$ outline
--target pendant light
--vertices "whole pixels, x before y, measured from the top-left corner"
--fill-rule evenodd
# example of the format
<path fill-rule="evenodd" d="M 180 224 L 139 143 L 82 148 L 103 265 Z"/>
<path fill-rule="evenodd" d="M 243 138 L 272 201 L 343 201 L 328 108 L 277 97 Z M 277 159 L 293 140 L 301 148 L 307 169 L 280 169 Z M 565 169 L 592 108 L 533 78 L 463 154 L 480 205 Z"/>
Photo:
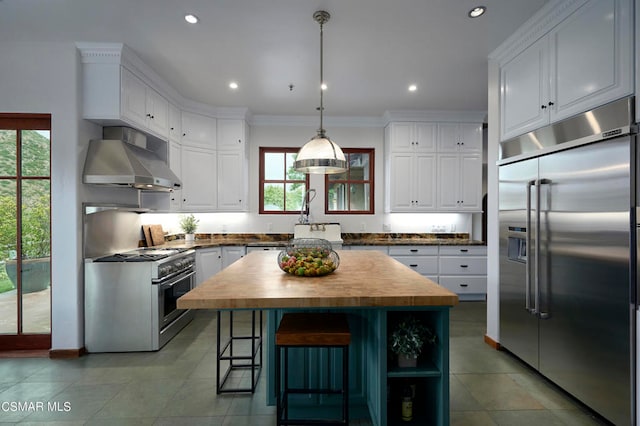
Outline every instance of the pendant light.
<path fill-rule="evenodd" d="M 329 20 L 330 15 L 327 11 L 316 11 L 313 16 L 314 20 L 320 24 L 320 107 L 318 108 L 320 112 L 320 125 L 316 135 L 299 150 L 293 167 L 298 171 L 306 173 L 323 174 L 333 174 L 342 173 L 347 170 L 347 164 L 345 156 L 340 147 L 332 141 L 326 135 L 323 126 L 323 48 L 323 25 Z"/>

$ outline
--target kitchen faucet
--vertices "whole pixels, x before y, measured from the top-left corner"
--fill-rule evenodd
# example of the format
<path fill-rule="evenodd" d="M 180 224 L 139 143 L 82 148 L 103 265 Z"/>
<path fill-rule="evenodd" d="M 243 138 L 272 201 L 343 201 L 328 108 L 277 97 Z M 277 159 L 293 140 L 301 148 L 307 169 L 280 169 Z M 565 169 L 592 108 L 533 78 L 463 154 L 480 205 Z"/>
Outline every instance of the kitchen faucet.
<path fill-rule="evenodd" d="M 303 198 L 300 212 L 300 216 L 298 220 L 298 224 L 309 224 L 309 206 L 311 201 L 315 198 L 316 194 L 316 189 L 310 189 L 306 191 L 306 192 Z M 304 214 L 305 209 L 306 205 L 306 218 Z"/>

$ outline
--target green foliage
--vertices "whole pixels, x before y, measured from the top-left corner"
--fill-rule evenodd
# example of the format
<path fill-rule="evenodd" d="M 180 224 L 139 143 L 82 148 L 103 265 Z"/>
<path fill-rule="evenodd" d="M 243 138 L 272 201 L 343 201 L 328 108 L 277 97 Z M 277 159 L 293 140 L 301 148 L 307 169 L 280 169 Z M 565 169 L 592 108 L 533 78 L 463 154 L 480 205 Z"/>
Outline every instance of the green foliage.
<path fill-rule="evenodd" d="M 390 338 L 390 348 L 394 353 L 404 355 L 408 357 L 417 357 L 420 353 L 425 343 L 433 344 L 436 340 L 436 336 L 432 330 L 426 326 L 418 319 L 410 315 L 403 318 L 396 326 Z"/>
<path fill-rule="evenodd" d="M 192 234 L 196 231 L 199 221 L 193 214 L 189 214 L 191 215 L 184 216 L 181 218 L 179 223 L 181 228 L 185 234 Z"/>

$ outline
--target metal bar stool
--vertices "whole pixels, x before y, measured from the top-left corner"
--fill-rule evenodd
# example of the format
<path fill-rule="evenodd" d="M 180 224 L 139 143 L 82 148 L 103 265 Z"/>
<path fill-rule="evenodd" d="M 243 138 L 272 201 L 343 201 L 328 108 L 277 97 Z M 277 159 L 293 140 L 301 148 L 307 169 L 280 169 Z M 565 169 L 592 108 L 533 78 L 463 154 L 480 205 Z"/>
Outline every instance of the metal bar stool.
<path fill-rule="evenodd" d="M 221 338 L 221 311 L 217 311 L 217 343 L 216 378 L 217 382 L 216 389 L 216 394 L 226 393 L 255 392 L 262 367 L 263 316 L 262 311 L 257 311 L 253 310 L 251 313 L 251 335 L 234 335 L 234 320 L 233 311 L 228 311 L 229 315 L 229 332 L 228 339 L 222 345 Z M 233 387 L 225 386 L 231 372 L 238 369 L 251 369 L 251 385 L 248 387 Z M 234 354 L 234 342 L 241 340 L 251 340 L 251 348 L 249 353 L 238 354 L 237 349 Z M 229 361 L 229 365 L 224 373 L 221 376 L 221 361 Z M 258 324 L 256 327 L 256 319 L 258 319 Z"/>
<path fill-rule="evenodd" d="M 349 392 L 348 354 L 351 335 L 345 314 L 331 313 L 288 313 L 283 315 L 276 334 L 275 376 L 276 382 L 277 414 L 277 425 L 329 425 L 334 424 L 349 425 Z M 289 388 L 288 374 L 289 348 L 311 348 L 309 347 L 328 348 L 342 348 L 342 389 L 323 389 Z M 342 394 L 342 418 L 338 420 L 300 419 L 289 419 L 289 394 Z M 281 389 L 281 354 L 284 350 L 284 388 Z"/>

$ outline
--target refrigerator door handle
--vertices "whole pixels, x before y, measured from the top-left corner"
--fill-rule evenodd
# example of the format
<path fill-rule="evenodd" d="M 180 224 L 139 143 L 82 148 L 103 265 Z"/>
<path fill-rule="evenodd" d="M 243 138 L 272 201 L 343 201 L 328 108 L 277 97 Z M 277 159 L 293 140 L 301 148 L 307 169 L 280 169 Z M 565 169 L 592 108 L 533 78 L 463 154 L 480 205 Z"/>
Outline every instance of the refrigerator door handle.
<path fill-rule="evenodd" d="M 550 308 L 551 298 L 549 293 L 551 289 L 548 274 L 545 279 L 545 298 L 544 302 L 545 310 L 541 309 L 540 304 L 540 299 L 542 296 L 539 285 L 539 277 L 541 273 L 539 264 L 540 254 L 540 221 L 541 211 L 540 194 L 542 185 L 551 185 L 552 181 L 549 179 L 539 179 L 537 189 L 537 217 L 536 240 L 536 300 L 536 310 L 537 314 L 540 319 L 548 319 L 551 317 Z M 551 192 L 547 192 L 546 202 L 547 206 L 550 205 Z"/>
<path fill-rule="evenodd" d="M 531 306 L 531 258 L 530 254 L 532 237 L 531 239 L 531 188 L 536 185 L 536 180 L 532 180 L 527 183 L 526 212 L 526 226 L 525 245 L 527 254 L 526 256 L 525 279 L 525 309 L 530 313 L 535 314 Z M 533 256 L 534 260 L 535 256 Z"/>

